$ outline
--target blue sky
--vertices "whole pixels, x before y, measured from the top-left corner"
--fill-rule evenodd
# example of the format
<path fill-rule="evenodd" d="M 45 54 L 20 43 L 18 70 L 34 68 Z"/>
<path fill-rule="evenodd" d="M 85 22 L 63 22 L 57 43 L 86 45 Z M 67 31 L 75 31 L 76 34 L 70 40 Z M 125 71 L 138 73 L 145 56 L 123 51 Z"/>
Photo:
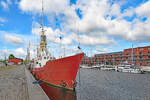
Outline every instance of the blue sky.
<path fill-rule="evenodd" d="M 143 46 L 149 46 L 150 34 L 150 15 L 149 11 L 150 7 L 150 0 L 77 0 L 79 1 L 73 0 L 55 0 L 57 1 L 49 0 L 44 0 L 44 24 L 46 31 L 47 38 L 49 49 L 54 55 L 58 54 L 60 45 L 59 35 L 60 37 L 60 34 L 63 38 L 61 42 L 62 44 L 62 48 L 66 48 L 66 54 L 69 54 L 77 52 L 76 46 L 77 47 L 79 41 L 82 49 L 82 50 L 90 56 L 93 54 L 100 53 L 110 52 L 121 51 L 126 48 L 130 48 L 133 42 L 134 47 Z M 0 43 L 1 41 L 0 47 L 1 53 L 0 57 L 2 58 L 5 51 L 8 55 L 13 52 L 17 57 L 25 58 L 26 49 L 28 46 L 30 40 L 31 44 L 31 53 L 33 58 L 35 54 L 35 49 L 39 41 L 38 37 L 40 33 L 41 15 L 41 0 L 1 0 L 0 3 Z"/>

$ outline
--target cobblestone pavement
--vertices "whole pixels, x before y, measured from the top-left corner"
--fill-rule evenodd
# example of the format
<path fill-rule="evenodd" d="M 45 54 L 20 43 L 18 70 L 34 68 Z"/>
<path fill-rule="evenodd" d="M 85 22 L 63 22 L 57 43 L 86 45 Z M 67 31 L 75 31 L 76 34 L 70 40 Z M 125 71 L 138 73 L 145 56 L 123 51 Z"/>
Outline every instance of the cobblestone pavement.
<path fill-rule="evenodd" d="M 25 71 L 24 66 L 20 65 L 21 66 L 18 66 L 14 68 L 9 69 L 1 71 L 0 72 L 0 100 L 28 100 L 28 96 L 27 87 L 25 74 L 24 69 Z"/>

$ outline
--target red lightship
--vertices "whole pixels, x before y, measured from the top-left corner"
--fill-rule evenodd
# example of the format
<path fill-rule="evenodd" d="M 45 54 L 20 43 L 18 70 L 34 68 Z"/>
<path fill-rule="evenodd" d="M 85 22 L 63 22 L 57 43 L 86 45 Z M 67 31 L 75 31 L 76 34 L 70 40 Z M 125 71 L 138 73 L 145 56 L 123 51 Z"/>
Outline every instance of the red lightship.
<path fill-rule="evenodd" d="M 59 87 L 62 87 L 67 89 L 74 90 L 75 86 L 75 79 L 78 71 L 79 65 L 80 64 L 83 57 L 84 53 L 81 53 L 71 56 L 58 59 L 55 59 L 49 52 L 48 54 L 47 45 L 45 31 L 43 25 L 43 6 L 42 7 L 42 26 L 41 35 L 40 48 L 38 48 L 37 52 L 37 56 L 34 60 L 34 64 L 31 67 L 31 72 L 35 75 L 36 79 L 43 83 L 47 85 L 51 85 Z M 43 5 L 43 2 L 42 4 Z"/>

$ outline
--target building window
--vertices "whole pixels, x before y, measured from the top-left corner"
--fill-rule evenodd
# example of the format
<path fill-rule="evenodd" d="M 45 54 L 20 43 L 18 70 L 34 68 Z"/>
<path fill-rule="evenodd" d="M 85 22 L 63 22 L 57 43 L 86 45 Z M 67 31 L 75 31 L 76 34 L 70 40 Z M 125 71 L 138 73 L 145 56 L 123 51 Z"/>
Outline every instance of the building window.
<path fill-rule="evenodd" d="M 141 60 L 142 58 L 141 54 L 140 56 L 139 56 Z"/>
<path fill-rule="evenodd" d="M 142 55 L 143 55 L 141 51 L 139 54 Z"/>
<path fill-rule="evenodd" d="M 145 50 L 142 48 L 140 48 L 140 50 Z"/>
<path fill-rule="evenodd" d="M 150 48 L 147 49 L 150 50 Z"/>
<path fill-rule="evenodd" d="M 136 51 L 135 47 L 133 50 L 134 51 Z"/>

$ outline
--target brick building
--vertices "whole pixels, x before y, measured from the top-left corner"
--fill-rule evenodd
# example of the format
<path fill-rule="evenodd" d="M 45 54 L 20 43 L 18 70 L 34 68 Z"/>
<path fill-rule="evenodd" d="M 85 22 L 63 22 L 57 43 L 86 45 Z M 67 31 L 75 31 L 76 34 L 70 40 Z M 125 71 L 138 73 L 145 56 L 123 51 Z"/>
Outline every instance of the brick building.
<path fill-rule="evenodd" d="M 23 60 L 19 58 L 12 58 L 7 61 L 10 63 L 16 64 L 14 65 L 20 64 L 24 61 Z"/>
<path fill-rule="evenodd" d="M 93 65 L 103 65 L 101 64 L 108 65 L 118 65 L 124 63 L 131 64 L 129 65 L 133 64 L 139 66 L 150 66 L 150 46 L 145 46 L 147 47 L 140 47 L 134 48 L 124 49 L 123 51 L 117 52 L 107 53 L 101 54 L 97 54 L 93 57 L 85 57 L 82 62 L 82 64 Z"/>

